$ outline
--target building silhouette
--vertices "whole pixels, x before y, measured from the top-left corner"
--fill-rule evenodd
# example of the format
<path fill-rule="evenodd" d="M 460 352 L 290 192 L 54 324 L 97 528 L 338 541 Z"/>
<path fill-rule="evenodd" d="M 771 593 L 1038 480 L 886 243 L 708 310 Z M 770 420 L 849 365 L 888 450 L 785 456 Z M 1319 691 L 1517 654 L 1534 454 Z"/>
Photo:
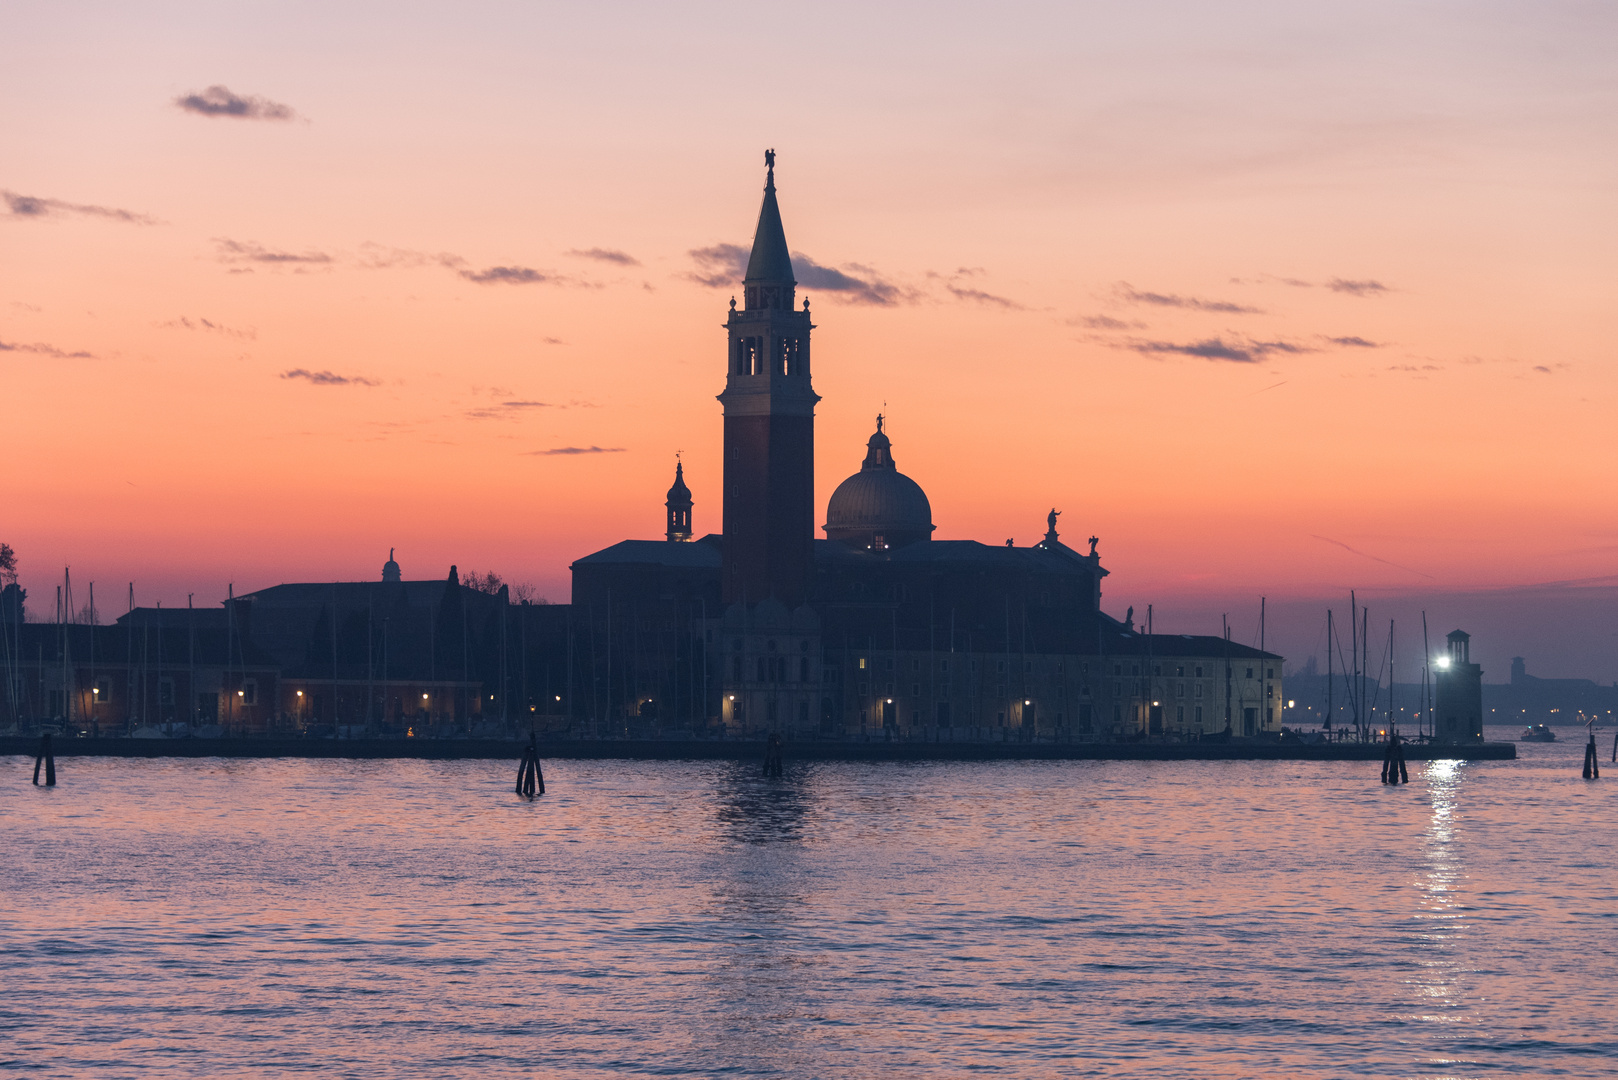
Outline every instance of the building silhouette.
<path fill-rule="evenodd" d="M 688 481 L 680 464 L 668 498 L 666 541 L 625 540 L 574 561 L 571 623 L 574 643 L 572 719 L 595 718 L 614 732 L 652 724 L 747 735 L 776 731 L 797 737 L 929 737 L 940 729 L 966 738 L 1105 738 L 1163 734 L 1248 736 L 1279 729 L 1281 657 L 1217 637 L 1150 633 L 1101 611 L 1103 569 L 1094 536 L 1084 552 L 1062 542 L 1053 508 L 1044 538 L 1030 547 L 933 540 L 932 505 L 921 485 L 898 470 L 884 417 L 878 416 L 858 470 L 839 484 L 828 502 L 821 540 L 814 527 L 814 418 L 809 301 L 799 305 L 771 156 L 739 310 L 733 298 L 727 322 L 723 417 L 722 533 L 693 538 Z"/>
<path fill-rule="evenodd" d="M 723 474 L 718 480 L 721 533 L 700 534 L 695 527 L 696 489 L 679 462 L 664 501 L 663 539 L 626 539 L 573 561 L 571 604 L 513 604 L 506 589 L 457 577 L 407 581 L 391 550 L 377 581 L 286 583 L 228 598 L 220 607 L 193 611 L 133 609 L 113 626 L 77 625 L 60 610 L 54 624 L 23 621 L 24 594 L 13 584 L 0 596 L 7 691 L 0 699 L 0 725 L 42 723 L 107 734 L 174 724 L 244 733 L 461 734 L 544 729 L 599 736 L 665 733 L 786 738 L 1119 739 L 1158 736 L 1253 737 L 1281 724 L 1281 657 L 1219 637 L 1157 633 L 1102 610 L 1104 569 L 1096 535 L 1076 549 L 1062 540 L 1055 507 L 1033 545 L 935 539 L 934 508 L 920 482 L 899 471 L 887 420 L 879 414 L 855 469 L 833 491 L 817 536 L 810 303 L 800 303 L 770 155 L 750 260 L 726 319 L 722 386 Z"/>

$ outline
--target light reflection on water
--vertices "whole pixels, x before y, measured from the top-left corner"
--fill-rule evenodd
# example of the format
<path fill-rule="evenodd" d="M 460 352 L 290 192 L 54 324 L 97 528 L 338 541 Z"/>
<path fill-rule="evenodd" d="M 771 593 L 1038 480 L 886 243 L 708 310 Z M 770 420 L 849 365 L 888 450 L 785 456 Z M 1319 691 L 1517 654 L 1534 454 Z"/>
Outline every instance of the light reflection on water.
<path fill-rule="evenodd" d="M 207 1076 L 231 1071 L 369 1076 L 842 1075 L 1465 1076 L 1615 1076 L 1613 935 L 1618 925 L 1611 789 L 1578 779 L 1580 744 L 1522 746 L 1516 763 L 1413 763 L 1409 786 L 1379 785 L 1377 764 L 1203 763 L 790 764 L 783 780 L 763 780 L 755 764 L 546 762 L 549 796 L 532 804 L 514 799 L 507 762 L 130 761 L 67 759 L 55 792 L 28 786 L 29 761 L 0 758 L 0 1068 L 57 1074 Z"/>

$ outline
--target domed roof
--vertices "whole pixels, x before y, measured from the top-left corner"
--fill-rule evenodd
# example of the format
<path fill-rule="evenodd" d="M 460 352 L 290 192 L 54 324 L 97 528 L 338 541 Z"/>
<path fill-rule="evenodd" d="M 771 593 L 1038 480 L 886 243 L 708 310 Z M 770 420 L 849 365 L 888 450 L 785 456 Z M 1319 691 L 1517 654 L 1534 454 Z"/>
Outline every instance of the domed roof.
<path fill-rule="evenodd" d="M 382 577 L 383 582 L 401 582 L 401 568 L 394 558 L 394 549 L 390 547 L 389 559 L 384 565 Z"/>
<path fill-rule="evenodd" d="M 829 501 L 825 530 L 831 539 L 857 540 L 856 533 L 883 537 L 889 546 L 929 537 L 933 529 L 930 502 L 920 485 L 897 470 L 891 454 L 891 442 L 882 430 L 883 419 L 879 415 L 877 431 L 868 442 L 868 451 L 860 471 L 846 479 L 836 488 Z"/>
<path fill-rule="evenodd" d="M 688 504 L 692 501 L 691 492 L 683 478 L 683 462 L 677 461 L 676 477 L 666 496 L 668 504 Z"/>

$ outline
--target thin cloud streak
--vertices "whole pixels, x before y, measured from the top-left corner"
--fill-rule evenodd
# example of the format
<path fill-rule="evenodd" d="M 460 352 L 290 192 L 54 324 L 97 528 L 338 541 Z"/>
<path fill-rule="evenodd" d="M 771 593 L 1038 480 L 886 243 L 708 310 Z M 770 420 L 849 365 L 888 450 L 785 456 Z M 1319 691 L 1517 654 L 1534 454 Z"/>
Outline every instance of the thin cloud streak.
<path fill-rule="evenodd" d="M 641 261 L 622 251 L 597 247 L 587 249 L 571 249 L 564 253 L 569 256 L 594 260 L 624 266 L 642 266 Z"/>
<path fill-rule="evenodd" d="M 288 121 L 295 119 L 297 115 L 291 107 L 259 96 L 235 94 L 225 86 L 215 84 L 200 92 L 182 95 L 173 100 L 174 105 L 183 111 L 212 118 L 229 118 L 251 120 Z"/>
<path fill-rule="evenodd" d="M 1261 314 L 1260 309 L 1220 300 L 1208 300 L 1199 298 L 1137 290 L 1127 282 L 1120 282 L 1115 288 L 1116 295 L 1126 303 L 1230 314 Z"/>
<path fill-rule="evenodd" d="M 1414 569 L 1356 549 L 1345 543 L 1334 539 L 1316 534 L 1310 534 L 1311 538 L 1334 545 L 1360 557 L 1372 560 L 1429 579 L 1435 579 L 1433 575 Z"/>
<path fill-rule="evenodd" d="M 1325 285 L 1332 291 L 1360 297 L 1376 296 L 1391 291 L 1388 287 L 1375 280 L 1350 280 L 1339 278 L 1334 278 Z"/>
<path fill-rule="evenodd" d="M 569 446 L 551 449 L 525 452 L 523 456 L 571 456 L 625 452 L 625 447 L 602 447 L 593 445 L 588 447 Z"/>
<path fill-rule="evenodd" d="M 46 343 L 11 343 L 0 341 L 0 352 L 25 352 L 60 359 L 96 359 L 95 354 L 85 351 L 68 351 Z"/>
<path fill-rule="evenodd" d="M 318 386 L 334 386 L 355 385 L 373 387 L 382 385 L 379 381 L 361 376 L 347 376 L 339 375 L 328 370 L 314 371 L 298 368 L 281 373 L 279 377 L 286 380 L 302 380 Z"/>
<path fill-rule="evenodd" d="M 118 208 L 87 204 L 76 204 L 57 199 L 23 195 L 6 190 L 0 190 L 0 197 L 7 205 L 9 217 L 26 219 L 73 215 L 96 217 L 139 225 L 155 225 L 161 223 L 152 216 Z"/>
<path fill-rule="evenodd" d="M 238 241 L 227 238 L 213 238 L 217 249 L 216 255 L 219 261 L 227 263 L 237 263 L 248 262 L 275 265 L 326 265 L 334 262 L 333 256 L 317 250 L 297 253 L 267 248 L 255 241 Z"/>
<path fill-rule="evenodd" d="M 546 283 L 554 280 L 552 276 L 532 268 L 521 266 L 493 266 L 480 271 L 463 270 L 459 271 L 461 277 L 478 284 L 508 284 L 517 285 Z"/>

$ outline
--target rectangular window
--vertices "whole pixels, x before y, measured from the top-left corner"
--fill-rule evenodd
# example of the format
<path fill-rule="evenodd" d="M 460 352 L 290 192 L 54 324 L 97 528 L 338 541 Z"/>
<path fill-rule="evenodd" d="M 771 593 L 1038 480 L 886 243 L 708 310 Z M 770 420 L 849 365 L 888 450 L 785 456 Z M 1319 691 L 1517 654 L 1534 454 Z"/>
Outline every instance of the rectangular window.
<path fill-rule="evenodd" d="M 1204 693 L 1204 684 L 1199 682 L 1194 684 L 1194 696 L 1200 699 Z"/>
<path fill-rule="evenodd" d="M 912 668 L 913 672 L 918 672 L 921 670 L 921 666 L 919 658 L 913 660 Z"/>
<path fill-rule="evenodd" d="M 912 696 L 920 698 L 921 688 L 919 683 L 912 683 Z"/>
<path fill-rule="evenodd" d="M 866 670 L 868 667 L 868 661 L 866 657 L 859 657 L 857 665 L 859 670 Z"/>
<path fill-rule="evenodd" d="M 1176 684 L 1175 696 L 1180 697 L 1185 696 L 1185 683 L 1179 680 Z"/>
<path fill-rule="evenodd" d="M 1275 687 L 1271 684 L 1266 687 L 1266 698 L 1274 698 L 1275 694 Z"/>
<path fill-rule="evenodd" d="M 1203 709 L 1200 705 L 1195 707 L 1194 714 L 1195 722 L 1199 728 L 1203 722 Z"/>
<path fill-rule="evenodd" d="M 1246 678 L 1251 680 L 1254 676 L 1254 668 L 1248 667 L 1246 670 Z"/>
<path fill-rule="evenodd" d="M 1185 708 L 1182 704 L 1176 707 L 1176 724 L 1183 726 L 1185 718 Z"/>
<path fill-rule="evenodd" d="M 1177 665 L 1175 669 L 1175 677 L 1184 677 L 1185 670 L 1183 665 Z"/>
<path fill-rule="evenodd" d="M 1056 665 L 1056 673 L 1060 675 L 1065 673 L 1065 661 L 1058 661 Z"/>
<path fill-rule="evenodd" d="M 1000 660 L 996 662 L 996 672 L 1003 675 L 1006 669 L 1005 660 Z"/>
<path fill-rule="evenodd" d="M 1080 664 L 1080 673 L 1085 675 L 1089 674 L 1089 665 L 1087 661 Z"/>
<path fill-rule="evenodd" d="M 245 679 L 242 685 L 241 701 L 245 705 L 251 706 L 257 704 L 257 685 L 255 680 L 251 679 Z"/>
<path fill-rule="evenodd" d="M 766 658 L 759 657 L 756 662 L 756 681 L 763 682 L 767 680 L 767 671 Z"/>
<path fill-rule="evenodd" d="M 1113 697 L 1119 697 L 1122 695 L 1122 685 L 1121 681 L 1115 680 L 1113 686 Z"/>
<path fill-rule="evenodd" d="M 1266 668 L 1266 678 L 1273 679 L 1274 677 L 1274 673 L 1273 668 Z"/>
<path fill-rule="evenodd" d="M 800 657 L 800 672 L 799 677 L 800 681 L 807 682 L 810 680 L 810 662 L 807 656 Z"/>
<path fill-rule="evenodd" d="M 1194 676 L 1199 679 L 1204 677 L 1203 669 L 1201 665 L 1194 668 Z"/>

